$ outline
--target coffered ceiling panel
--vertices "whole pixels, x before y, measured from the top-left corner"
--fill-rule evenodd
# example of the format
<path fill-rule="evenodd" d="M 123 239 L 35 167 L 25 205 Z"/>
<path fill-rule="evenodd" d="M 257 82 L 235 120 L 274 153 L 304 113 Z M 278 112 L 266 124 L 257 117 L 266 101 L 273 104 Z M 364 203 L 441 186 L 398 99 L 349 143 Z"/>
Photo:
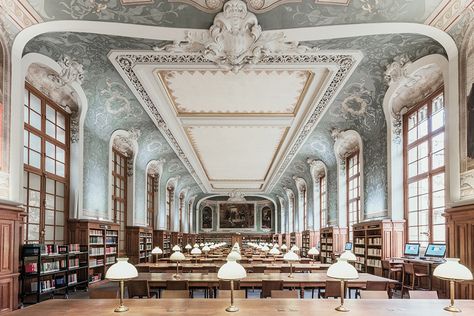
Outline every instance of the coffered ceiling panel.
<path fill-rule="evenodd" d="M 172 104 L 179 115 L 189 114 L 279 114 L 294 115 L 305 94 L 307 87 L 313 76 L 312 72 L 304 70 L 259 70 L 243 71 L 236 73 L 228 71 L 205 71 L 158 71 L 157 74 L 164 85 L 170 98 Z"/>
<path fill-rule="evenodd" d="M 195 126 L 197 127 L 187 127 L 186 132 L 193 146 L 210 181 L 227 181 L 231 180 L 242 181 L 264 181 L 270 167 L 274 161 L 276 151 L 278 150 L 287 131 L 287 127 L 269 126 Z"/>

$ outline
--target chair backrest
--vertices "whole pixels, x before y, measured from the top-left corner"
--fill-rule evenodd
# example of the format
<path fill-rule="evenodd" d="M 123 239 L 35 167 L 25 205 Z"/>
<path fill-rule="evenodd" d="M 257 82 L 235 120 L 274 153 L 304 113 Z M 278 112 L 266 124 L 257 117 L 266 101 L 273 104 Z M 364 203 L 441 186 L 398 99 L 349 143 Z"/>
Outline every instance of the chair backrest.
<path fill-rule="evenodd" d="M 118 288 L 113 287 L 115 288 L 94 288 L 89 290 L 89 298 L 92 299 L 116 299 L 118 296 Z"/>
<path fill-rule="evenodd" d="M 218 298 L 230 298 L 231 296 L 231 291 L 229 290 L 219 290 L 218 293 Z M 234 290 L 234 298 L 244 299 L 246 298 L 245 291 L 246 290 Z"/>
<path fill-rule="evenodd" d="M 266 269 L 262 272 L 265 274 L 278 273 L 280 273 L 280 269 L 276 268 L 278 269 Z"/>
<path fill-rule="evenodd" d="M 411 291 L 410 289 L 409 294 L 410 299 L 438 299 L 438 295 L 437 291 Z"/>
<path fill-rule="evenodd" d="M 176 298 L 189 298 L 189 291 L 187 290 L 163 290 L 161 293 L 161 298 L 165 299 Z"/>
<path fill-rule="evenodd" d="M 382 268 L 385 270 L 389 270 L 390 268 L 390 261 L 388 260 L 382 260 Z"/>
<path fill-rule="evenodd" d="M 408 274 L 412 274 L 416 273 L 414 271 L 414 264 L 412 263 L 403 263 L 403 269 L 404 273 Z"/>
<path fill-rule="evenodd" d="M 189 284 L 187 280 L 167 280 L 166 283 L 166 290 L 188 290 L 189 288 Z"/>
<path fill-rule="evenodd" d="M 272 290 L 271 293 L 271 298 L 276 298 L 280 299 L 281 298 L 297 299 L 299 298 L 298 293 L 298 291 L 294 290 L 289 291 L 281 290 Z"/>
<path fill-rule="evenodd" d="M 151 270 L 149 266 L 136 266 L 138 272 L 141 273 L 146 273 L 151 271 L 149 270 Z"/>
<path fill-rule="evenodd" d="M 327 282 L 326 280 L 325 293 L 325 298 L 333 297 L 337 298 L 341 296 L 341 285 L 340 281 L 336 281 L 328 280 Z M 344 289 L 344 296 L 346 291 Z M 348 283 L 345 283 L 345 288 L 347 284 Z"/>
<path fill-rule="evenodd" d="M 144 297 L 149 298 L 150 296 L 149 289 L 149 285 L 147 280 L 134 280 L 130 281 L 127 281 L 126 284 L 128 292 L 128 297 L 131 298 L 137 297 L 142 298 Z"/>
<path fill-rule="evenodd" d="M 231 290 L 231 282 L 229 281 L 223 280 L 219 280 L 219 290 Z M 240 290 L 240 281 L 236 280 L 235 282 L 234 280 L 234 290 Z"/>
<path fill-rule="evenodd" d="M 386 291 L 387 289 L 388 283 L 386 282 L 371 281 L 367 281 L 366 286 L 366 290 L 369 291 Z"/>
<path fill-rule="evenodd" d="M 281 280 L 262 280 L 262 298 L 272 297 L 271 296 L 271 291 L 274 290 L 283 290 L 283 281 Z"/>
<path fill-rule="evenodd" d="M 360 291 L 360 295 L 361 299 L 388 299 L 388 293 L 385 291 L 380 291 L 374 290 L 376 291 L 366 290 L 362 290 L 364 291 Z"/>

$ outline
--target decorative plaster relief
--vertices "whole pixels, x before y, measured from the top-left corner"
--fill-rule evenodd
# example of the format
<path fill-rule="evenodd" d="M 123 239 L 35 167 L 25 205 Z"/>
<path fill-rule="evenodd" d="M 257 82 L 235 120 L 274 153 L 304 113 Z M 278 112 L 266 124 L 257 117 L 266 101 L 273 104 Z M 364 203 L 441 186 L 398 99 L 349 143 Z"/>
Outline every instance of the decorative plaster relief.
<path fill-rule="evenodd" d="M 335 127 L 331 133 L 335 141 L 334 148 L 335 152 L 338 157 L 340 161 L 345 161 L 347 157 L 348 157 L 353 153 L 359 150 L 359 139 L 356 132 L 352 131 L 342 131 L 336 128 Z"/>
<path fill-rule="evenodd" d="M 128 131 L 128 135 L 124 136 L 125 135 L 118 135 L 114 138 L 113 143 L 113 147 L 120 152 L 129 157 L 133 156 L 134 150 L 135 150 L 135 146 L 134 144 L 138 139 L 141 134 L 141 131 L 135 128 L 132 128 Z"/>
<path fill-rule="evenodd" d="M 3 8 L 8 15 L 9 19 L 18 27 L 22 29 L 26 28 L 35 24 L 43 22 L 43 19 L 40 17 L 26 0 L 0 0 L 0 8 Z"/>
<path fill-rule="evenodd" d="M 158 177 L 163 174 L 163 168 L 164 164 L 166 161 L 165 159 L 161 159 L 159 160 L 155 160 L 151 161 L 148 165 L 147 173 L 150 175 L 158 176 Z"/>
<path fill-rule="evenodd" d="M 236 72 L 243 68 L 262 62 L 265 57 L 275 53 L 303 53 L 308 50 L 308 47 L 300 46 L 298 42 L 287 42 L 284 33 L 264 33 L 255 15 L 247 11 L 247 4 L 241 0 L 229 0 L 223 7 L 223 12 L 218 13 L 214 19 L 214 23 L 210 28 L 208 34 L 202 36 L 202 33 L 188 32 L 186 35 L 186 41 L 171 44 L 161 48 L 155 47 L 156 51 L 172 52 L 179 53 L 198 53 L 202 54 L 204 58 L 213 62 L 224 69 Z"/>
<path fill-rule="evenodd" d="M 424 23 L 435 27 L 444 31 L 447 31 L 456 24 L 457 21 L 460 17 L 465 11 L 469 7 L 474 8 L 474 2 L 471 0 L 452 0 L 448 1 L 443 1 L 439 7 L 431 14 Z"/>
<path fill-rule="evenodd" d="M 402 55 L 395 57 L 393 62 L 386 67 L 386 70 L 384 74 L 385 81 L 390 85 L 396 83 L 403 78 L 407 78 L 406 71 L 406 67 L 410 62 L 410 61 L 407 55 Z"/>
<path fill-rule="evenodd" d="M 310 173 L 312 177 L 314 180 L 318 180 L 320 177 L 325 176 L 326 170 L 325 164 L 322 161 L 313 159 L 308 159 L 307 162 L 310 167 Z"/>
<path fill-rule="evenodd" d="M 239 190 L 234 190 L 229 193 L 229 198 L 226 200 L 229 202 L 246 202 L 245 195 L 244 193 L 237 191 Z"/>
<path fill-rule="evenodd" d="M 245 0 L 248 6 L 248 10 L 256 13 L 261 13 L 266 12 L 274 8 L 285 4 L 302 2 L 302 0 Z M 225 0 L 169 0 L 169 2 L 177 2 L 189 4 L 197 8 L 202 11 L 209 13 L 215 13 L 220 11 L 224 7 Z"/>

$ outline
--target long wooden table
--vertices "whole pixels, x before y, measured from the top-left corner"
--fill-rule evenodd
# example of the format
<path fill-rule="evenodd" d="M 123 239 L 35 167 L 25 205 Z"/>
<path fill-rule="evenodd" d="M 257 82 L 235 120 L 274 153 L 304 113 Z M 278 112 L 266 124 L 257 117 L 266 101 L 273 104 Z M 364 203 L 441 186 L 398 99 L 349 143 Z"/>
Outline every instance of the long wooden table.
<path fill-rule="evenodd" d="M 305 288 L 323 288 L 328 280 L 335 280 L 330 278 L 323 272 L 319 273 L 293 273 L 293 277 L 289 278 L 288 273 L 271 273 L 267 274 L 261 273 L 248 273 L 246 278 L 240 280 L 240 288 L 247 288 L 262 287 L 263 280 L 282 280 L 284 288 L 299 288 L 303 295 Z M 181 273 L 179 280 L 188 280 L 190 288 L 206 288 L 213 289 L 215 292 L 219 285 L 219 280 L 216 273 L 203 274 L 201 273 Z M 176 280 L 173 273 L 139 273 L 135 280 L 147 280 L 151 287 L 160 288 L 166 288 L 166 282 L 169 280 Z M 351 280 L 347 282 L 349 288 L 364 288 L 368 281 L 388 283 L 391 291 L 398 281 L 377 276 L 365 273 L 360 273 L 358 280 Z"/>
<path fill-rule="evenodd" d="M 255 264 L 245 263 L 241 265 L 247 270 L 262 269 L 276 269 L 289 268 L 290 265 L 287 263 L 281 263 L 277 262 L 273 264 L 271 263 L 263 263 Z M 311 264 L 295 263 L 297 264 L 292 264 L 293 270 L 307 272 L 322 270 L 327 270 L 331 264 L 327 264 L 317 263 Z M 190 270 L 197 269 L 208 269 L 215 270 L 219 268 L 223 263 L 192 263 L 184 262 L 186 263 L 179 263 L 180 269 Z M 137 268 L 143 267 L 144 268 L 151 268 L 155 270 L 171 270 L 176 269 L 176 263 L 158 262 L 160 263 L 141 263 L 136 265 Z"/>
<path fill-rule="evenodd" d="M 124 302 L 129 309 L 125 314 L 129 316 L 151 316 L 162 315 L 185 316 L 219 316 L 230 315 L 224 309 L 230 304 L 228 299 L 132 299 Z M 234 315 L 285 316 L 310 315 L 341 316 L 340 312 L 334 310 L 340 301 L 323 299 L 313 300 L 289 299 L 253 299 L 241 300 L 237 299 L 235 303 L 241 310 Z M 354 316 L 380 315 L 389 316 L 447 316 L 456 314 L 444 311 L 443 308 L 450 303 L 446 300 L 404 300 L 396 299 L 390 300 L 380 299 L 376 300 L 362 299 L 352 300 L 345 300 L 345 306 L 350 309 L 349 315 Z M 107 299 L 83 300 L 67 299 L 69 300 L 50 300 L 7 314 L 13 316 L 59 316 L 70 315 L 74 316 L 92 313 L 96 316 L 118 315 L 113 311 L 118 305 L 118 300 Z M 474 300 L 457 300 L 456 305 L 464 311 L 460 315 L 474 315 Z"/>

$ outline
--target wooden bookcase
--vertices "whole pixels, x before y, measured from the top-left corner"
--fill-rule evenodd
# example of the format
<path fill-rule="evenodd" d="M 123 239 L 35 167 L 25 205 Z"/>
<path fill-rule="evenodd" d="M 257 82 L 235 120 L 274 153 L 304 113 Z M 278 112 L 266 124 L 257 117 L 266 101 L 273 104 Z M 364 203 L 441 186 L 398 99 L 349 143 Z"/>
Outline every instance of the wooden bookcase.
<path fill-rule="evenodd" d="M 89 256 L 88 260 L 89 264 L 88 274 L 89 280 L 89 285 L 100 281 L 104 278 L 108 267 L 115 263 L 118 255 L 119 243 L 118 232 L 119 234 L 119 225 L 111 222 L 105 222 L 89 220 L 69 220 L 69 242 L 88 246 L 89 252 Z"/>
<path fill-rule="evenodd" d="M 315 231 L 306 230 L 301 233 L 301 246 L 300 253 L 302 257 L 308 257 L 307 252 L 308 252 L 310 248 L 315 247 L 317 246 L 317 242 L 319 238 L 319 232 Z"/>
<path fill-rule="evenodd" d="M 162 257 L 168 257 L 170 256 L 172 251 L 171 250 L 173 246 L 172 247 L 171 240 L 171 234 L 169 231 L 163 230 L 157 230 L 153 231 L 153 239 L 155 246 L 157 246 L 161 248 L 163 252 Z"/>
<path fill-rule="evenodd" d="M 399 251 L 403 249 L 404 239 L 404 234 L 402 229 L 404 221 L 393 221 L 388 218 L 383 220 L 369 221 L 356 224 L 353 225 L 353 251 L 357 259 L 355 265 L 356 269 L 360 272 L 365 272 L 381 276 L 382 274 L 382 261 L 391 257 L 398 257 L 403 254 Z"/>
<path fill-rule="evenodd" d="M 273 234 L 272 237 L 272 243 L 275 244 L 281 244 L 281 234 Z"/>
<path fill-rule="evenodd" d="M 153 248 L 153 232 L 151 228 L 143 227 L 135 227 L 129 226 L 126 230 L 126 252 L 130 263 L 134 264 L 150 262 L 151 258 L 151 252 Z"/>
<path fill-rule="evenodd" d="M 347 239 L 347 228 L 331 227 L 321 228 L 320 235 L 320 254 L 322 263 L 333 263 L 335 255 L 340 253 L 344 250 L 344 246 Z"/>
<path fill-rule="evenodd" d="M 291 234 L 285 233 L 281 236 L 282 245 L 285 244 L 289 247 L 290 247 L 289 243 L 290 241 L 290 237 L 289 235 Z"/>
<path fill-rule="evenodd" d="M 171 232 L 171 241 L 172 247 L 176 245 L 178 245 L 182 248 L 186 245 L 184 244 L 183 243 L 183 233 L 179 232 Z"/>

